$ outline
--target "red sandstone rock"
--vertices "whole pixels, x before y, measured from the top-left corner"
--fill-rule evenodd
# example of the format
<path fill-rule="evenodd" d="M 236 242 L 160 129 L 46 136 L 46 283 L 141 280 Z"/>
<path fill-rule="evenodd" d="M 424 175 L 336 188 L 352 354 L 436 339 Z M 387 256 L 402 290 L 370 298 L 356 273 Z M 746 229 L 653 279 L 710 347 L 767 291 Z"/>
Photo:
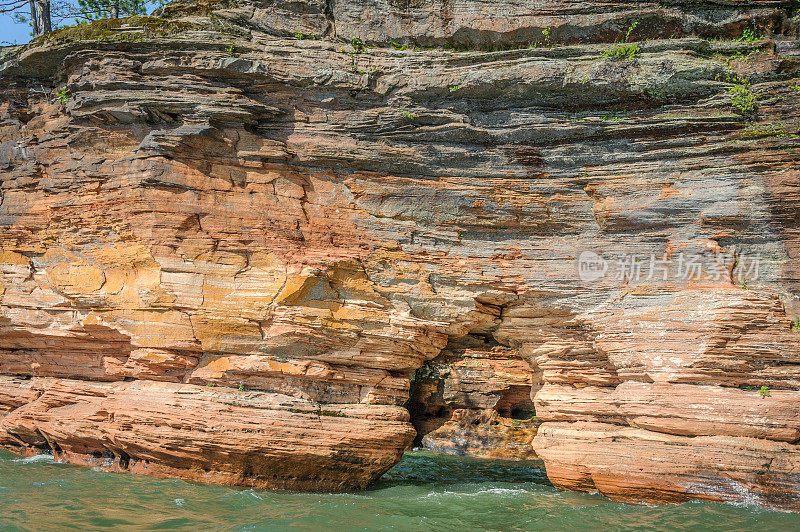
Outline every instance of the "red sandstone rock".
<path fill-rule="evenodd" d="M 19 453 L 50 451 L 71 462 L 229 484 L 300 489 L 363 488 L 394 463 L 414 436 L 405 406 L 418 368 L 435 368 L 435 384 L 414 380 L 414 423 L 429 446 L 452 452 L 521 459 L 540 454 L 555 485 L 630 500 L 750 500 L 797 510 L 797 394 L 800 389 L 800 334 L 791 329 L 800 283 L 800 239 L 797 229 L 797 27 L 781 2 L 650 4 L 463 0 L 449 10 L 392 2 L 279 2 L 272 6 L 171 3 L 160 20 L 129 19 L 101 34 L 71 28 L 0 56 L 0 443 Z M 602 255 L 609 269 L 602 278 L 581 281 L 575 261 L 585 249 Z M 752 114 L 731 106 L 732 81 L 746 78 L 757 100 Z M 601 55 L 626 37 L 640 48 L 631 58 L 617 60 Z M 638 276 L 632 268 L 670 258 L 665 271 Z M 467 51 L 408 49 L 390 43 L 470 47 Z M 678 258 L 692 255 L 704 268 L 683 276 Z M 761 254 L 759 275 L 747 277 L 747 259 Z M 755 42 L 739 39 L 745 27 L 765 36 Z M 51 96 L 62 86 L 71 94 L 64 105 Z M 297 31 L 320 39 L 289 39 Z M 768 397 L 746 388 L 768 386 Z"/>
<path fill-rule="evenodd" d="M 11 449 L 52 448 L 57 459 L 94 465 L 102 468 L 178 477 L 215 483 L 302 490 L 345 490 L 361 488 L 395 464 L 415 434 L 408 422 L 408 413 L 400 407 L 373 405 L 320 405 L 281 394 L 143 381 L 119 383 L 94 383 L 72 380 L 35 378 L 28 382 L 4 378 L 0 383 L 0 393 L 11 395 L 36 390 L 39 396 L 0 419 L 0 443 Z"/>
<path fill-rule="evenodd" d="M 680 384 L 651 384 L 627 382 L 615 388 L 613 401 L 619 405 L 619 411 L 631 426 L 667 433 L 688 436 L 713 435 L 724 435 L 762 438 L 793 443 L 800 441 L 800 392 L 793 390 L 769 390 L 766 394 L 753 387 L 749 390 L 711 386 L 696 386 Z"/>
<path fill-rule="evenodd" d="M 800 510 L 796 487 L 800 473 L 800 461 L 797 446 L 763 439 L 720 436 L 687 437 L 664 434 L 636 428 L 615 426 L 603 423 L 577 422 L 573 423 L 546 423 L 541 426 L 534 442 L 537 453 L 545 462 L 549 479 L 558 487 L 580 491 L 597 491 L 615 500 L 647 502 L 680 502 L 697 499 L 743 503 L 758 503 L 783 509 Z"/>

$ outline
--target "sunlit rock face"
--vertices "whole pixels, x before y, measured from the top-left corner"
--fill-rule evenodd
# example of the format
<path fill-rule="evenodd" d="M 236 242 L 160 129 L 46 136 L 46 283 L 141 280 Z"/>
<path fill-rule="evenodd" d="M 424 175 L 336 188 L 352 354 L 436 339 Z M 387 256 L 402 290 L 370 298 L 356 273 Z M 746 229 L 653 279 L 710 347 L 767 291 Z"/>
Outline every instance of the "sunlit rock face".
<path fill-rule="evenodd" d="M 413 440 L 444 452 L 518 459 L 540 456 L 554 485 L 624 500 L 671 501 L 693 498 L 755 502 L 799 510 L 800 336 L 790 325 L 798 315 L 798 63 L 797 24 L 783 2 L 603 3 L 452 0 L 446 1 L 175 2 L 159 16 L 64 30 L 0 56 L 0 315 L 0 444 L 19 453 L 53 452 L 64 461 L 218 483 L 307 490 L 362 489 L 395 463 Z"/>

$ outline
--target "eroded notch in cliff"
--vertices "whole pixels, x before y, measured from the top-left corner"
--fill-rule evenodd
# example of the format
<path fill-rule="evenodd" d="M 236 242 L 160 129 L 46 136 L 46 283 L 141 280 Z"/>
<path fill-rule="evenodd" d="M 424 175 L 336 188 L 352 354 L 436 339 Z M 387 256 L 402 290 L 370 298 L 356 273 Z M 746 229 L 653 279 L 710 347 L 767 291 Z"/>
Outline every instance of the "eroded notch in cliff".
<path fill-rule="evenodd" d="M 535 459 L 531 443 L 539 423 L 531 397 L 535 376 L 517 350 L 501 345 L 490 336 L 470 334 L 460 338 L 452 338 L 439 356 L 427 363 L 416 372 L 412 381 L 408 408 L 417 433 L 415 445 L 443 453 L 490 458 L 513 459 Z"/>
<path fill-rule="evenodd" d="M 528 420 L 535 417 L 535 407 L 531 396 L 532 386 L 528 385 L 512 385 L 502 392 L 494 408 L 500 417 L 518 420 Z"/>

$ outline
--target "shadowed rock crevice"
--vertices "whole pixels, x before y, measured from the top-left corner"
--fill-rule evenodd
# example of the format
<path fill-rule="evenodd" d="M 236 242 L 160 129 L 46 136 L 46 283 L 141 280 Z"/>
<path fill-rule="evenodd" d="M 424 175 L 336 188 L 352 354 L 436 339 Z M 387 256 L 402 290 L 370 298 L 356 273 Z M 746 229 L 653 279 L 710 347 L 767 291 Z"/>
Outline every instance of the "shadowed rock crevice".
<path fill-rule="evenodd" d="M 503 418 L 509 418 L 517 420 L 526 420 L 530 419 L 536 415 L 535 408 L 531 396 L 531 387 L 522 385 L 512 385 L 506 390 L 504 390 L 493 409 Z"/>
<path fill-rule="evenodd" d="M 535 459 L 531 444 L 538 422 L 531 395 L 532 376 L 529 368 L 516 351 L 502 346 L 492 339 L 472 334 L 462 338 L 451 339 L 440 355 L 418 370 L 412 382 L 408 408 L 417 433 L 414 445 L 449 454 L 516 460 Z"/>

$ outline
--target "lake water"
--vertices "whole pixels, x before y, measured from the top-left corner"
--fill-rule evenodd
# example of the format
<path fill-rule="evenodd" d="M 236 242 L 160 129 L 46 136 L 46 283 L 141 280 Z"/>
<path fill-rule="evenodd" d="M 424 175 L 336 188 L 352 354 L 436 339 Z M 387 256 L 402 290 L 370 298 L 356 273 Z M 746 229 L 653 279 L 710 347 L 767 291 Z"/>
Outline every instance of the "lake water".
<path fill-rule="evenodd" d="M 787 531 L 800 530 L 800 515 L 770 511 L 754 505 L 741 506 L 696 502 L 679 505 L 650 506 L 616 503 L 601 496 L 563 492 L 550 486 L 539 463 L 513 463 L 452 457 L 417 451 L 408 454 L 369 491 L 353 494 L 312 494 L 217 487 L 122 473 L 112 474 L 54 462 L 48 457 L 21 458 L 0 451 L 0 530 L 103 530 L 224 530 L 249 531 L 322 530 L 328 528 L 339 531 L 362 530 L 420 531 L 519 530 L 575 531 L 582 530 L 722 530 Z"/>

